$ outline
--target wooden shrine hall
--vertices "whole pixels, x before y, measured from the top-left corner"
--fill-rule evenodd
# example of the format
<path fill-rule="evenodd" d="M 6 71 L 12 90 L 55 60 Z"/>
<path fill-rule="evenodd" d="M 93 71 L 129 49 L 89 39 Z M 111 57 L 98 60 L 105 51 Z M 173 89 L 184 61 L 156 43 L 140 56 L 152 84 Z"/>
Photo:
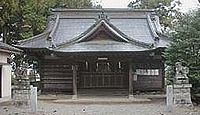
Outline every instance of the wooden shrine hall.
<path fill-rule="evenodd" d="M 43 93 L 63 93 L 65 94 L 70 93 L 76 96 L 81 91 L 92 89 L 94 90 L 105 89 L 103 90 L 110 89 L 125 90 L 129 96 L 133 94 L 134 91 L 162 91 L 164 87 L 164 60 L 162 56 L 163 52 L 171 40 L 162 34 L 159 19 L 152 10 L 144 10 L 140 9 L 136 10 L 132 9 L 53 9 L 52 14 L 49 18 L 47 28 L 43 33 L 26 40 L 20 41 L 17 46 L 25 51 L 30 56 L 36 57 L 39 61 L 39 70 L 41 78 L 41 89 Z"/>

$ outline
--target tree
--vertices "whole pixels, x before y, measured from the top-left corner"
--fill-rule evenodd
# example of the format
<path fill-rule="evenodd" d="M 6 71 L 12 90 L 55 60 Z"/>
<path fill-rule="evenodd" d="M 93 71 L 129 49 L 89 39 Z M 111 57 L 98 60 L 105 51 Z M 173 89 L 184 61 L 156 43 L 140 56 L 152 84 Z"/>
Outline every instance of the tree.
<path fill-rule="evenodd" d="M 43 32 L 46 27 L 47 21 L 47 17 L 49 16 L 51 7 L 52 8 L 93 8 L 100 7 L 93 4 L 92 0 L 1 0 L 0 3 L 2 7 L 0 18 L 0 36 L 2 33 L 2 35 L 4 42 L 6 42 L 11 43 L 16 40 L 25 39 Z"/>
<path fill-rule="evenodd" d="M 53 8 L 92 8 L 96 6 L 90 1 L 92 0 L 28 0 L 30 1 L 26 1 L 25 5 L 23 6 L 24 10 L 23 12 L 24 20 L 24 30 L 21 34 L 22 37 L 24 38 L 28 38 L 32 36 L 36 35 L 42 32 L 43 32 L 46 27 L 47 22 L 47 18 L 50 13 L 50 9 Z"/>
<path fill-rule="evenodd" d="M 14 35 L 17 30 L 17 24 L 16 26 L 17 18 L 15 17 L 15 13 L 16 13 L 18 8 L 17 3 L 19 1 L 15 0 L 1 0 L 0 3 L 0 8 L 1 6 L 0 13 L 0 38 L 3 38 L 3 41 L 6 42 L 6 40 L 12 36 L 13 37 L 18 37 Z"/>
<path fill-rule="evenodd" d="M 193 93 L 200 93 L 200 10 L 196 11 L 198 12 L 195 12 L 182 16 L 179 21 L 176 27 L 175 26 L 175 31 L 172 35 L 172 42 L 168 49 L 167 47 L 165 54 L 166 62 L 166 63 L 169 67 L 168 72 L 169 73 L 167 77 L 172 79 L 175 74 L 175 68 L 174 66 L 177 61 L 181 62 L 187 66 L 188 66 L 190 70 L 189 75 L 189 79 L 193 86 Z"/>
<path fill-rule="evenodd" d="M 165 34 L 166 33 L 174 27 L 173 22 L 177 20 L 176 19 L 182 14 L 178 11 L 180 10 L 176 7 L 179 6 L 181 4 L 180 1 L 168 0 L 134 0 L 128 4 L 128 8 L 129 7 L 136 9 L 155 9 L 155 11 L 159 17 L 160 18 L 160 22 L 163 28 L 162 30 Z"/>

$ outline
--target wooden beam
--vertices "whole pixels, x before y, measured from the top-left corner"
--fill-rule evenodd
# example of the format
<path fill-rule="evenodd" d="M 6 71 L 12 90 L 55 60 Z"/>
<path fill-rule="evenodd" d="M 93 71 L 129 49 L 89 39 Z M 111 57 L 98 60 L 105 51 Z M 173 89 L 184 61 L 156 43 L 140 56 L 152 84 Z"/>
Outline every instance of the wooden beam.
<path fill-rule="evenodd" d="M 129 98 L 133 98 L 133 78 L 132 73 L 133 75 L 132 63 L 130 61 L 129 68 Z"/>
<path fill-rule="evenodd" d="M 73 95 L 72 99 L 77 99 L 77 66 L 73 65 L 72 64 L 73 76 Z"/>

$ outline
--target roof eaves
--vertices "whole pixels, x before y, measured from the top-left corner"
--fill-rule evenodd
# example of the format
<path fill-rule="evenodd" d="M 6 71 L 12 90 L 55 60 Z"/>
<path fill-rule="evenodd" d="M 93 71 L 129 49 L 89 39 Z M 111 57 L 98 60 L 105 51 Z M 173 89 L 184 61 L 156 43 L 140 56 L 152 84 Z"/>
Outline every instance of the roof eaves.
<path fill-rule="evenodd" d="M 50 31 L 46 31 L 42 33 L 27 39 L 17 41 L 20 42 L 15 46 L 18 46 L 28 43 L 32 42 L 39 39 L 42 39 L 42 36 L 47 35 L 51 32 Z"/>
<path fill-rule="evenodd" d="M 0 52 L 4 52 L 9 53 L 19 54 L 23 52 L 22 50 L 16 50 L 4 49 L 0 49 Z"/>
<path fill-rule="evenodd" d="M 3 52 L 11 53 L 15 53 L 19 54 L 19 53 L 23 52 L 23 51 L 10 45 L 4 43 L 0 43 L 0 51 Z"/>

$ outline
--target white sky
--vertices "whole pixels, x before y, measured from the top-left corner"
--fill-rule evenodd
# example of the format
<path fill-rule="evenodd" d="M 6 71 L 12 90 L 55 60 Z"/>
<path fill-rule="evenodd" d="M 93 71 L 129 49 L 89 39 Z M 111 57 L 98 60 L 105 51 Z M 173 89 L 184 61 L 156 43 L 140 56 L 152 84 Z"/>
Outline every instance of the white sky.
<path fill-rule="evenodd" d="M 93 0 L 96 1 L 102 5 L 104 9 L 105 8 L 126 8 L 127 6 L 132 0 Z M 196 9 L 194 8 L 200 7 L 200 3 L 199 5 L 198 0 L 180 0 L 182 3 L 181 9 L 184 13 L 185 12 L 189 10 Z"/>

